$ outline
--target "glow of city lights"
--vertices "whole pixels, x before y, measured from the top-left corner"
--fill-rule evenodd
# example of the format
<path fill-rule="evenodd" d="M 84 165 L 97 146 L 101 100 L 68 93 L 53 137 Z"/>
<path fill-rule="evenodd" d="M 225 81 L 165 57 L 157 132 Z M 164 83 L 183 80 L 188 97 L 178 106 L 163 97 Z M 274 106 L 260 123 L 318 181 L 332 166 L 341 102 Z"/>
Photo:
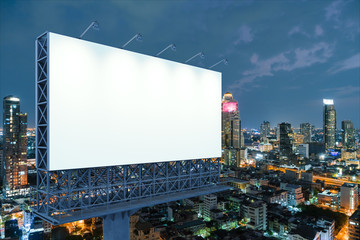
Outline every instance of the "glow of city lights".
<path fill-rule="evenodd" d="M 323 99 L 323 104 L 328 105 L 333 105 L 334 104 L 334 100 L 332 99 Z"/>
<path fill-rule="evenodd" d="M 233 112 L 238 110 L 238 106 L 237 102 L 224 102 L 223 105 L 223 112 Z"/>

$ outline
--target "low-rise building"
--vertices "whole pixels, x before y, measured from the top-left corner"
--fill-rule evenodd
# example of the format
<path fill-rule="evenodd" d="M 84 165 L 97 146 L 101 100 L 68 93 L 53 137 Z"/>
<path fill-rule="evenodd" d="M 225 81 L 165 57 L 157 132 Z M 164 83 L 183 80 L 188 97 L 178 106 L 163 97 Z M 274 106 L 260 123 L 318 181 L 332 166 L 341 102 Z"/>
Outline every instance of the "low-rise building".
<path fill-rule="evenodd" d="M 292 206 L 296 206 L 299 204 L 304 202 L 305 200 L 302 191 L 302 187 L 299 185 L 289 184 L 285 183 L 281 183 L 280 185 L 280 189 L 288 191 L 288 205 Z"/>
<path fill-rule="evenodd" d="M 240 210 L 240 216 L 246 219 L 247 221 L 247 226 L 253 229 L 265 231 L 267 227 L 267 207 L 266 203 L 262 201 L 246 200 L 241 203 Z"/>

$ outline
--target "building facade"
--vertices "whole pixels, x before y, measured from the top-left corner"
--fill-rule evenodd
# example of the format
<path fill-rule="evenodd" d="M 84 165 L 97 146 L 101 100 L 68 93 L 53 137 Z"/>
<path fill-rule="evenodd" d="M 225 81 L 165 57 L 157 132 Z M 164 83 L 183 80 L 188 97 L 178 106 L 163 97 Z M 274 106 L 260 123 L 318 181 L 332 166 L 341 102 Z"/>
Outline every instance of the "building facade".
<path fill-rule="evenodd" d="M 20 99 L 13 96 L 8 96 L 3 99 L 3 158 L 1 170 L 1 176 L 3 180 L 3 186 L 6 191 L 6 194 L 11 194 L 27 186 L 28 182 L 27 181 L 27 113 L 22 114 L 20 111 Z"/>
<path fill-rule="evenodd" d="M 333 148 L 335 147 L 336 139 L 336 112 L 334 104 L 334 101 L 331 99 L 323 99 L 323 136 L 326 149 Z"/>
<path fill-rule="evenodd" d="M 360 239 L 360 209 L 357 209 L 351 216 L 349 219 L 348 224 L 349 236 L 349 240 L 356 240 Z"/>
<path fill-rule="evenodd" d="M 288 156 L 292 154 L 292 140 L 290 135 L 292 132 L 291 125 L 292 124 L 283 122 L 279 126 L 279 130 L 280 142 L 279 146 L 281 155 Z"/>
<path fill-rule="evenodd" d="M 310 123 L 301 123 L 300 126 L 300 132 L 304 137 L 303 142 L 306 143 L 310 143 L 311 141 L 312 131 L 312 127 Z"/>
<path fill-rule="evenodd" d="M 265 122 L 261 123 L 260 128 L 260 136 L 263 142 L 264 141 L 265 141 L 270 133 L 270 122 L 268 121 L 263 121 Z"/>
<path fill-rule="evenodd" d="M 345 183 L 341 186 L 340 191 L 340 195 L 341 193 L 340 200 L 340 207 L 345 210 L 348 211 L 355 211 L 358 205 L 358 186 L 357 184 L 349 183 Z"/>
<path fill-rule="evenodd" d="M 224 94 L 222 102 L 222 148 L 225 149 L 231 150 L 240 151 L 241 145 L 241 125 L 240 114 L 238 108 L 238 103 L 233 97 L 231 93 L 228 92 Z M 226 165 L 236 165 L 237 159 L 236 160 L 223 156 Z M 238 156 L 235 154 L 231 151 L 233 155 Z"/>
<path fill-rule="evenodd" d="M 355 147 L 355 130 L 353 124 L 350 120 L 345 120 L 341 122 L 342 132 L 342 143 L 343 147 L 350 149 L 351 149 Z"/>

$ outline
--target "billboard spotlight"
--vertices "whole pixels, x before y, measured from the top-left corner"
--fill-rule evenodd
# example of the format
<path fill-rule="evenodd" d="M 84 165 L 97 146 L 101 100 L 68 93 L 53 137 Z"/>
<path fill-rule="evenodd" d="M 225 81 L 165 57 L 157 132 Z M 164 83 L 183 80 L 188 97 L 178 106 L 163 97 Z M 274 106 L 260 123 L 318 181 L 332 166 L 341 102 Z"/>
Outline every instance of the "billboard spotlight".
<path fill-rule="evenodd" d="M 204 53 L 202 52 L 200 52 L 198 53 L 187 60 L 184 62 L 187 63 L 193 59 L 198 56 L 200 56 L 200 58 L 204 59 L 205 57 Z"/>
<path fill-rule="evenodd" d="M 93 29 L 98 31 L 99 29 L 100 31 L 99 25 L 97 21 L 93 21 L 87 28 L 80 36 L 79 39 L 83 39 L 82 38 L 90 28 L 94 28 Z"/>
<path fill-rule="evenodd" d="M 142 35 L 139 33 L 138 33 L 135 35 L 127 42 L 120 48 L 123 48 L 124 49 L 127 45 L 135 39 L 138 41 L 142 41 Z"/>
<path fill-rule="evenodd" d="M 160 55 L 168 49 L 171 48 L 172 51 L 176 51 L 176 45 L 175 44 L 171 44 L 169 45 L 161 51 L 155 55 L 158 56 Z"/>

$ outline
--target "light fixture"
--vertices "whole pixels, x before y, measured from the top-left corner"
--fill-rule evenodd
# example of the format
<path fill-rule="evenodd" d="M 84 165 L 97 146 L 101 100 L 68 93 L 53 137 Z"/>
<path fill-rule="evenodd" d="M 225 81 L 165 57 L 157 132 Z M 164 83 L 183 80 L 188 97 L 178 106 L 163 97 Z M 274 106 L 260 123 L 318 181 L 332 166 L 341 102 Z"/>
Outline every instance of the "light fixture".
<path fill-rule="evenodd" d="M 139 33 L 138 33 L 132 37 L 129 41 L 124 44 L 121 48 L 125 48 L 129 43 L 136 39 L 138 41 L 142 41 L 142 39 L 143 39 L 141 34 Z"/>
<path fill-rule="evenodd" d="M 161 51 L 155 55 L 158 56 L 164 52 L 168 49 L 171 48 L 172 51 L 176 51 L 176 45 L 175 44 L 171 44 L 169 45 Z"/>
<path fill-rule="evenodd" d="M 187 63 L 193 59 L 198 56 L 200 56 L 200 58 L 204 59 L 205 57 L 204 53 L 202 52 L 200 52 L 198 53 L 187 60 L 184 62 Z"/>
<path fill-rule="evenodd" d="M 208 68 L 210 69 L 214 67 L 223 62 L 225 66 L 226 64 L 227 66 L 228 62 L 227 59 L 223 59 L 213 65 Z"/>
<path fill-rule="evenodd" d="M 99 29 L 100 31 L 99 24 L 97 21 L 93 21 L 80 36 L 79 39 L 83 39 L 82 38 L 86 33 L 86 32 L 90 30 L 90 28 L 94 28 L 93 29 L 98 31 Z"/>

